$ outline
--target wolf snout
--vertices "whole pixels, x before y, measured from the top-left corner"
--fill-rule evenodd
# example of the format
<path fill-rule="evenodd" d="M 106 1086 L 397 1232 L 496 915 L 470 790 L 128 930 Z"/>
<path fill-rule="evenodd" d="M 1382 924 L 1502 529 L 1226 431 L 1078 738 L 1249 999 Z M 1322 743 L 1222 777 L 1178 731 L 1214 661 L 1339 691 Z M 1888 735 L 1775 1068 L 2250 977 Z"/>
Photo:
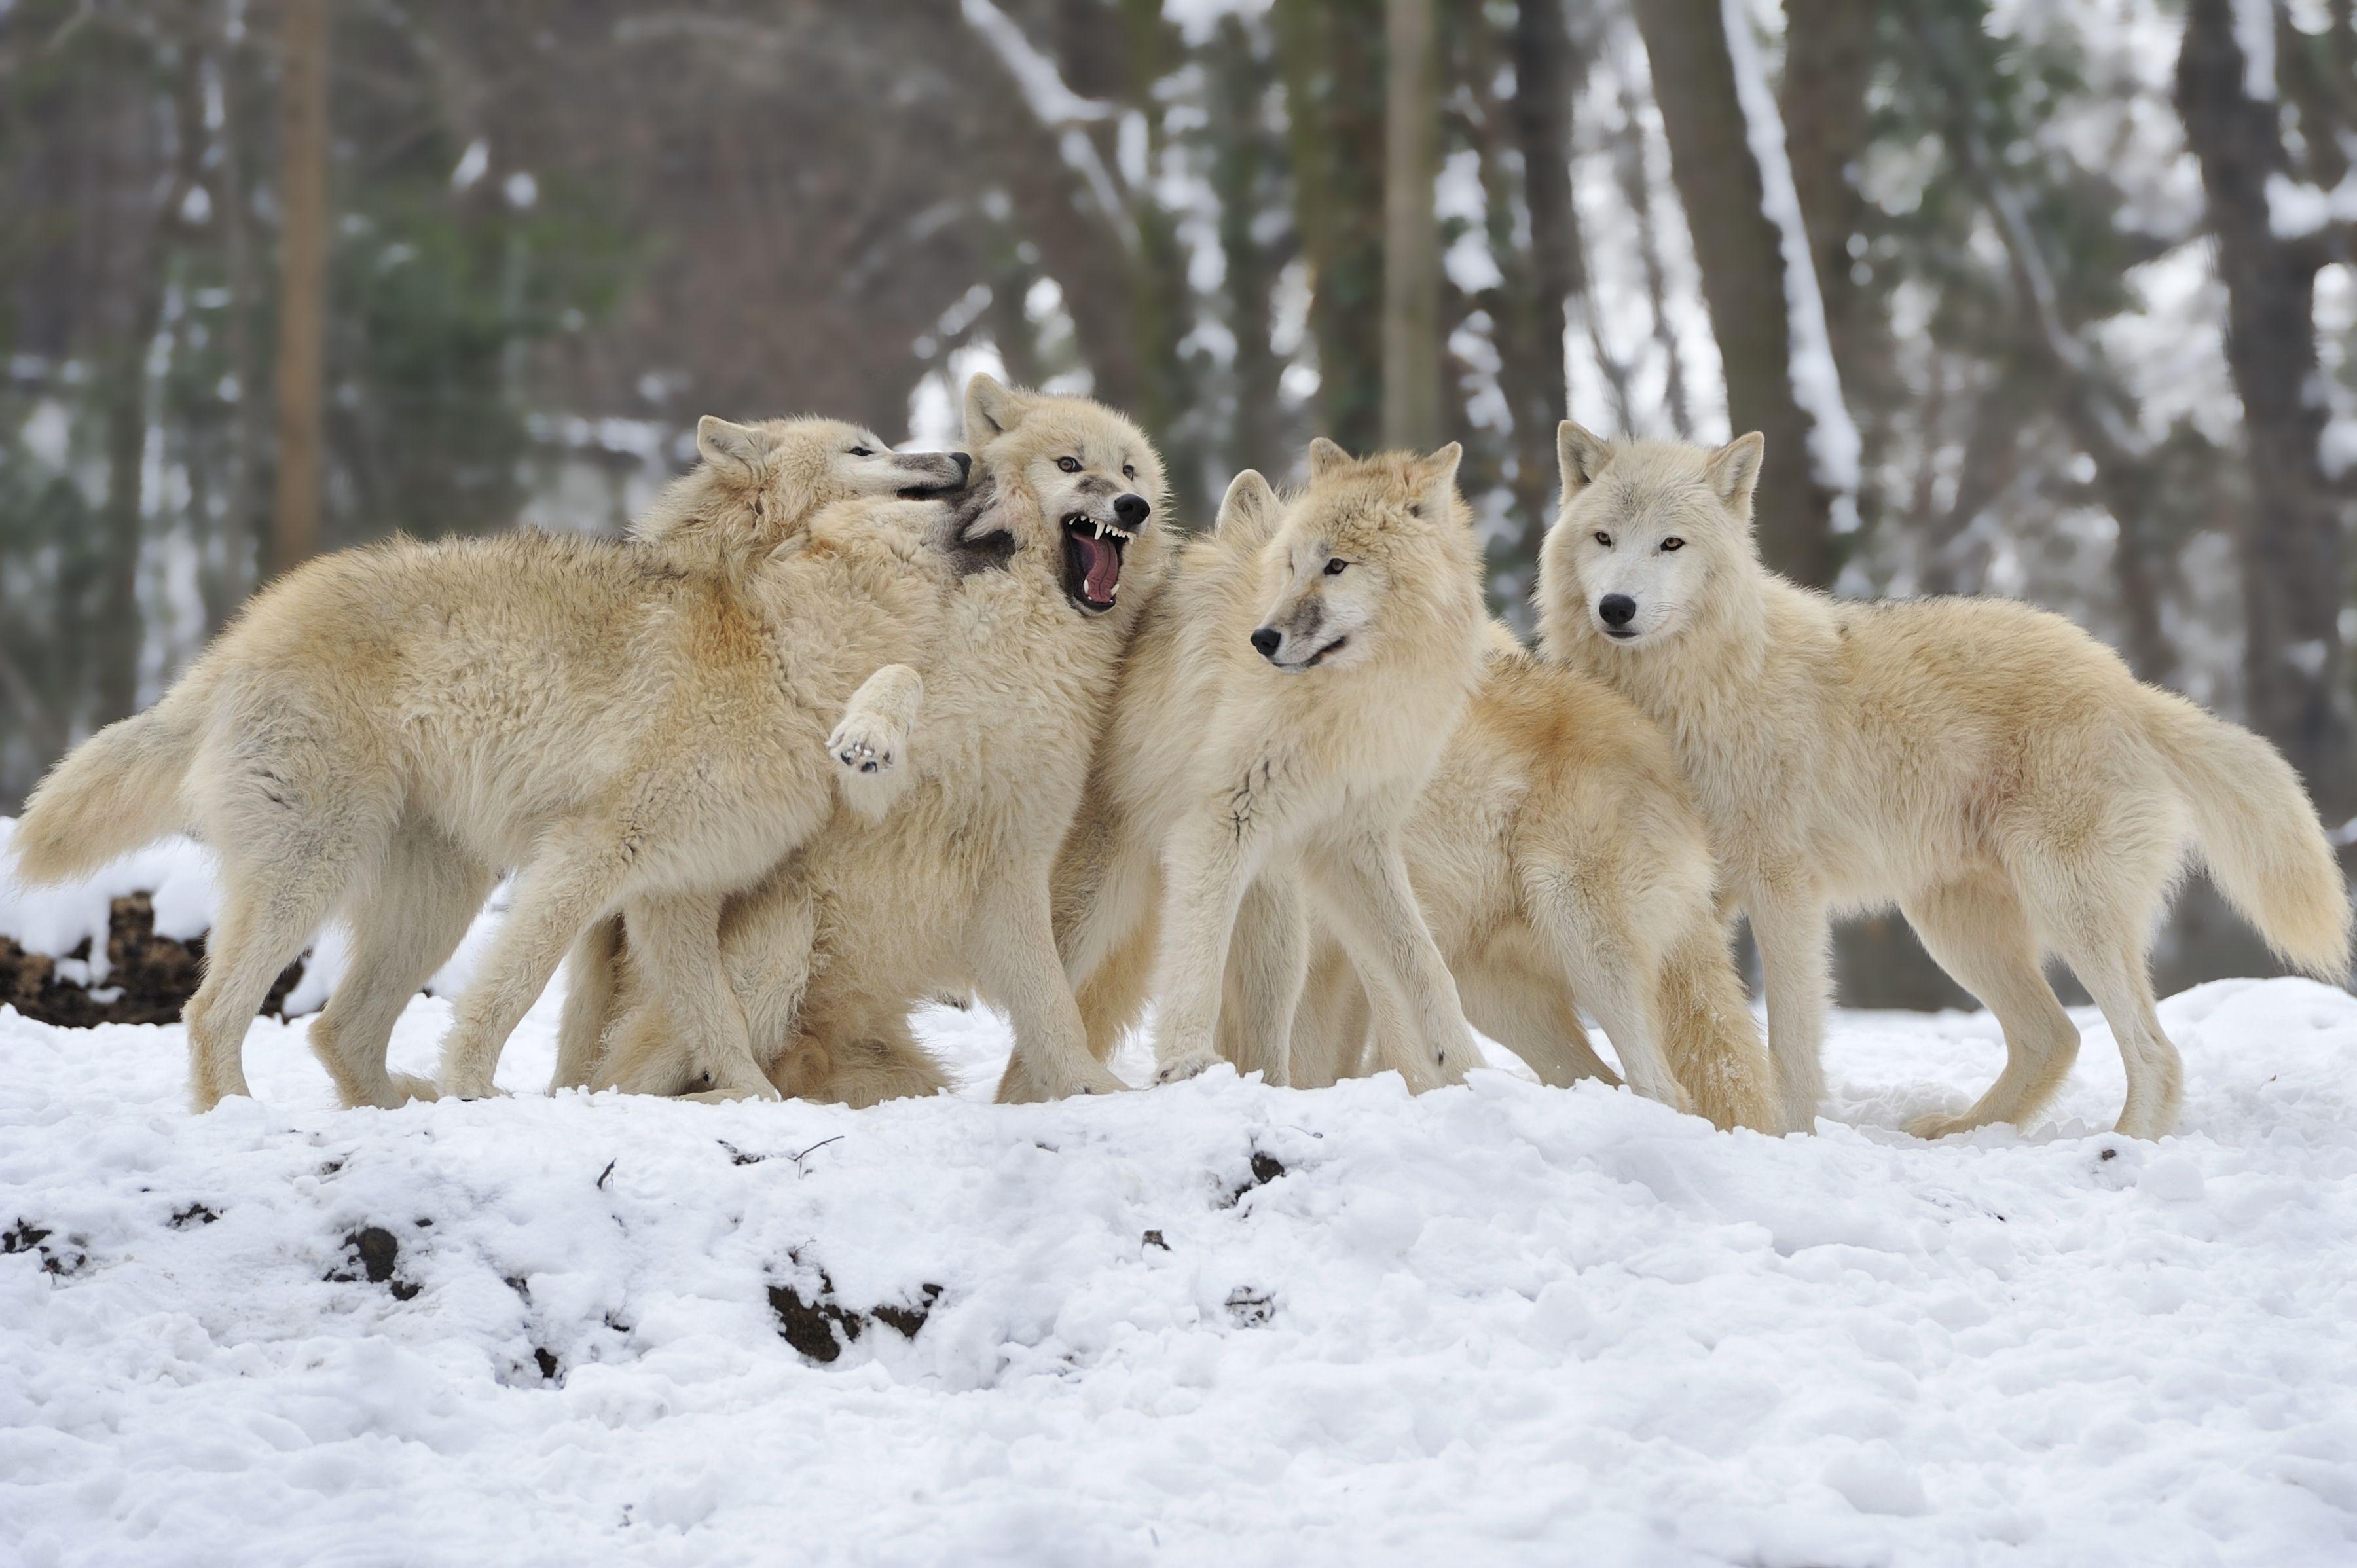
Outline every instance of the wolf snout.
<path fill-rule="evenodd" d="M 1283 634 L 1274 627 L 1263 626 L 1251 632 L 1250 639 L 1254 647 L 1266 659 L 1275 661 L 1283 639 Z"/>
<path fill-rule="evenodd" d="M 1133 530 L 1141 525 L 1150 512 L 1150 503 L 1143 496 L 1134 493 L 1125 493 L 1114 499 L 1114 508 L 1117 521 L 1123 526 Z"/>
<path fill-rule="evenodd" d="M 1634 618 L 1637 610 L 1636 601 L 1628 595 L 1616 593 L 1603 596 L 1598 603 L 1597 611 L 1598 617 L 1608 628 L 1617 631 L 1628 627 Z"/>
<path fill-rule="evenodd" d="M 970 480 L 973 459 L 970 454 L 959 452 L 949 455 L 958 470 L 960 484 L 963 486 Z"/>

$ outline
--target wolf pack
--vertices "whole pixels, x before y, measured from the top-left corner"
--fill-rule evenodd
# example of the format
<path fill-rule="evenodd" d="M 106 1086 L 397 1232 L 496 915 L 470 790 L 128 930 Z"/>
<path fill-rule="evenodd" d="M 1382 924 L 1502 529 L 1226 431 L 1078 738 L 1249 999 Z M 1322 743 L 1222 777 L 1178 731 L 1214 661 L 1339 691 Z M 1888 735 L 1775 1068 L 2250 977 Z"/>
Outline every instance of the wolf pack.
<path fill-rule="evenodd" d="M 1822 1102 L 1832 918 L 1895 903 L 1934 959 L 2002 1023 L 2007 1063 L 1976 1103 L 1912 1122 L 1922 1138 L 2035 1118 L 2071 1070 L 2081 1037 L 2044 972 L 2059 956 L 2097 1004 L 2126 1066 L 2122 1133 L 2158 1138 L 2176 1124 L 2184 1085 L 2148 980 L 2152 929 L 2193 857 L 2287 964 L 2333 982 L 2347 976 L 2352 910 L 2336 856 L 2296 773 L 2266 741 L 2150 685 L 2067 619 L 2002 599 L 1831 599 L 1766 570 L 1749 531 L 1761 436 L 1713 447 L 1558 431 L 1562 499 L 1539 561 L 1534 647 L 1488 613 L 1479 531 L 1457 484 L 1460 448 L 1356 457 L 1320 437 L 1290 493 L 1241 472 L 1203 532 L 1174 527 L 1162 458 L 1132 421 L 1089 399 L 1018 391 L 977 375 L 964 390 L 964 452 L 911 455 L 834 419 L 699 424 L 697 460 L 619 540 L 534 533 L 372 545 L 317 558 L 264 588 L 152 709 L 102 730 L 59 763 L 31 797 L 13 841 L 23 878 L 61 882 L 175 830 L 213 849 L 224 896 L 186 1020 L 196 1108 L 247 1093 L 242 1044 L 274 981 L 329 918 L 350 928 L 350 968 L 308 1033 L 345 1105 L 491 1095 L 502 1045 L 560 967 L 567 972 L 554 1087 L 715 1098 L 801 1096 L 860 1105 L 952 1086 L 909 1022 L 931 1000 L 975 995 L 1005 1012 L 1015 1043 L 997 1095 L 1024 1101 L 1125 1089 L 1107 1063 L 1125 1033 L 1149 1016 L 1157 1085 L 1227 1063 L 1300 1089 L 1385 1070 L 1424 1091 L 1481 1065 L 1478 1029 L 1553 1086 L 1598 1079 L 1730 1128 L 1809 1133 Z M 455 1004 L 435 1081 L 388 1070 L 393 1026 L 511 872 L 510 910 Z M 1756 940 L 1766 1004 L 1765 1047 L 1734 957 L 1738 915 Z"/>

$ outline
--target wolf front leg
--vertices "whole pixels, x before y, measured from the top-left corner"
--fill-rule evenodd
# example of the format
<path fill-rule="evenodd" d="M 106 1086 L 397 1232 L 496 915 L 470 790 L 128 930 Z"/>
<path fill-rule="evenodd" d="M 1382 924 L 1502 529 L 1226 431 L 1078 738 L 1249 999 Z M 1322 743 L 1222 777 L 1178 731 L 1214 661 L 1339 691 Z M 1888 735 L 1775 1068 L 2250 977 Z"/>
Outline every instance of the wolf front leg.
<path fill-rule="evenodd" d="M 1376 1035 L 1384 1067 L 1398 1068 L 1414 1089 L 1457 1082 L 1480 1060 L 1453 978 L 1425 922 L 1413 889 L 1395 831 L 1368 830 L 1320 846 L 1306 860 L 1326 895 L 1338 936 L 1360 970 L 1378 1015 Z M 1406 1027 L 1423 1047 L 1424 1059 L 1399 1059 L 1400 1028 L 1385 1026 L 1382 1015 L 1388 1006 L 1404 1012 Z"/>
<path fill-rule="evenodd" d="M 852 694 L 841 720 L 825 745 L 839 767 L 837 780 L 847 805 L 871 821 L 884 818 L 914 779 L 907 757 L 909 737 L 922 703 L 923 683 L 918 671 L 896 663 L 877 670 Z"/>
<path fill-rule="evenodd" d="M 1824 1087 L 1821 1053 L 1830 988 L 1829 921 L 1825 899 L 1813 886 L 1787 884 L 1748 889 L 1744 903 L 1761 960 L 1769 1026 L 1769 1047 L 1786 1126 L 1797 1131 L 1813 1132 Z"/>
<path fill-rule="evenodd" d="M 1121 1091 L 1127 1086 L 1091 1054 L 1082 1015 L 1057 949 L 1049 904 L 1047 866 L 1041 864 L 994 880 L 977 902 L 967 938 L 968 953 L 983 996 L 1006 1009 L 1017 1047 L 997 1093 L 1002 1101 L 1040 1101 L 1083 1093 Z"/>
<path fill-rule="evenodd" d="M 1227 956 L 1239 907 L 1259 867 L 1257 846 L 1244 830 L 1226 817 L 1206 817 L 1183 825 L 1174 835 L 1166 855 L 1166 882 L 1154 982 L 1156 1081 L 1162 1084 L 1198 1075 L 1217 1061 L 1216 1040 Z"/>

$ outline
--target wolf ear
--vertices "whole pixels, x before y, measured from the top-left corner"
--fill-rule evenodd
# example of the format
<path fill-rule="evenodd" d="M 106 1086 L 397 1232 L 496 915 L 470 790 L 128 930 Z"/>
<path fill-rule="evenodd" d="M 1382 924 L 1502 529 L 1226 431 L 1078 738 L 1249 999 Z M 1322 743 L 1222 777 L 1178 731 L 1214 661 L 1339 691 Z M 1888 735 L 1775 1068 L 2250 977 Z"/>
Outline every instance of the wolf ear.
<path fill-rule="evenodd" d="M 1265 478 L 1256 470 L 1245 469 L 1235 475 L 1223 496 L 1214 524 L 1214 532 L 1220 538 L 1256 545 L 1273 535 L 1282 503 Z"/>
<path fill-rule="evenodd" d="M 964 435 L 968 447 L 976 447 L 1016 427 L 1028 410 L 1029 397 L 1009 389 L 986 373 L 979 372 L 971 377 L 966 386 L 964 403 Z"/>
<path fill-rule="evenodd" d="M 769 447 L 757 430 L 707 414 L 699 419 L 696 434 L 696 449 L 707 464 L 723 470 L 740 466 L 747 478 L 758 479 Z"/>
<path fill-rule="evenodd" d="M 1572 420 L 1564 420 L 1558 425 L 1558 455 L 1561 481 L 1566 499 L 1599 478 L 1614 455 L 1610 445 Z"/>
<path fill-rule="evenodd" d="M 1321 478 L 1351 460 L 1346 451 L 1329 438 L 1320 435 L 1312 439 L 1308 450 L 1308 470 L 1313 480 Z"/>
<path fill-rule="evenodd" d="M 1463 448 L 1460 443 L 1451 442 L 1422 459 L 1420 465 L 1423 470 L 1428 492 L 1435 497 L 1441 507 L 1446 509 L 1452 495 L 1463 456 Z"/>
<path fill-rule="evenodd" d="M 1755 431 L 1743 435 L 1713 452 L 1706 463 L 1705 478 L 1711 489 L 1730 510 L 1746 519 L 1749 517 L 1754 489 L 1764 455 L 1764 436 Z"/>

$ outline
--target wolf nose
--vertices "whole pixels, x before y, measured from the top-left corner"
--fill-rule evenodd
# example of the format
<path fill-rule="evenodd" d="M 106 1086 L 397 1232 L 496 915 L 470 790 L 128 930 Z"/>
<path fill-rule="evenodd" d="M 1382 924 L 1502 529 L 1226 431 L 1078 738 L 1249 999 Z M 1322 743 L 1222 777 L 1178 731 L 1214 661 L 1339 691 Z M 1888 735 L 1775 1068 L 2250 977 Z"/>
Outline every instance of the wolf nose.
<path fill-rule="evenodd" d="M 1625 627 L 1633 619 L 1637 607 L 1634 598 L 1623 594 L 1612 594 L 1602 596 L 1598 605 L 1598 617 L 1609 627 Z"/>
<path fill-rule="evenodd" d="M 969 479 L 973 460 L 969 454 L 962 453 L 950 454 L 957 467 L 962 486 Z"/>
<path fill-rule="evenodd" d="M 1274 628 L 1264 626 L 1252 632 L 1250 639 L 1254 647 L 1265 657 L 1274 661 L 1282 639 L 1282 634 Z"/>
<path fill-rule="evenodd" d="M 1127 493 L 1117 497 L 1113 505 L 1117 519 L 1124 527 L 1135 529 L 1150 513 L 1150 503 L 1142 496 L 1133 493 Z"/>

